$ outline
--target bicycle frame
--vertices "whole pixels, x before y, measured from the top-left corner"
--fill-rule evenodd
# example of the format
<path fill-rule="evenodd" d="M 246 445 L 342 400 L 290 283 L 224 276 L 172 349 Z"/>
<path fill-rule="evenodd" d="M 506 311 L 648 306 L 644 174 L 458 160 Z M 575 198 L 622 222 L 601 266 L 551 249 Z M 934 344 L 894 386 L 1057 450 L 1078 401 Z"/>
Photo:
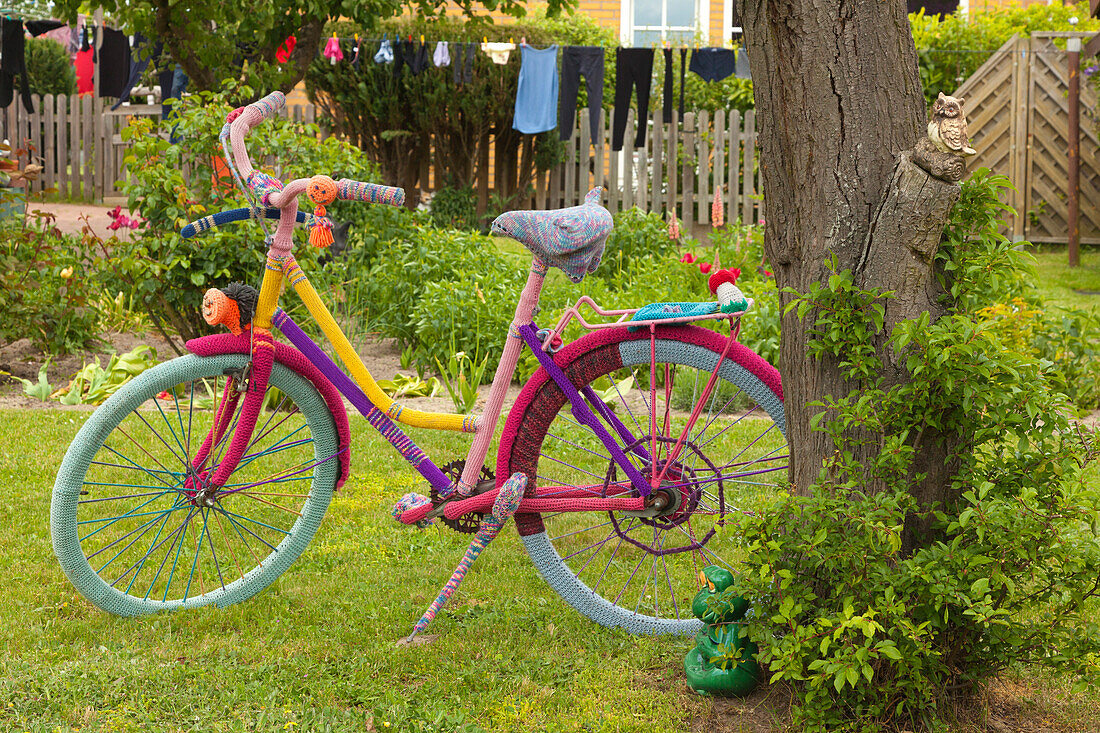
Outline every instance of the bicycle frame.
<path fill-rule="evenodd" d="M 484 411 L 479 417 L 415 411 L 389 399 L 378 386 L 307 277 L 292 256 L 269 252 L 254 323 L 258 330 L 266 333 L 265 323 L 275 326 L 430 484 L 443 499 L 455 499 L 446 514 L 477 510 L 491 504 L 492 496 L 472 497 L 503 409 L 504 398 L 525 344 L 569 400 L 573 416 L 596 435 L 628 480 L 617 495 L 577 500 L 573 511 L 640 510 L 648 506 L 652 490 L 662 484 L 668 466 L 674 460 L 699 415 L 698 405 L 660 474 L 654 461 L 652 474 L 645 477 L 631 461 L 621 445 L 633 446 L 631 452 L 647 461 L 657 446 L 642 446 L 627 427 L 588 386 L 578 391 L 555 362 L 548 346 L 552 339 L 540 340 L 538 328 L 533 319 L 548 266 L 535 258 L 518 302 Z M 421 427 L 474 433 L 460 480 L 455 484 L 394 421 Z M 278 305 L 278 296 L 287 278 L 330 342 L 347 371 L 342 370 Z M 563 318 L 550 335 L 558 334 L 572 317 L 590 329 L 619 324 L 634 310 L 602 311 L 589 299 L 582 298 Z M 735 339 L 738 315 L 716 314 L 706 318 L 728 318 L 732 333 L 698 404 L 702 405 L 713 389 L 719 369 Z M 588 324 L 576 309 L 587 302 L 600 315 L 619 315 L 617 324 Z M 652 348 L 658 324 L 699 320 L 695 318 L 637 322 L 630 325 L 649 329 Z M 538 497 L 523 500 L 522 510 L 538 511 Z M 266 389 L 266 372 L 257 375 L 256 390 Z M 252 421 L 241 421 L 236 430 L 252 431 Z M 640 498 L 624 498 L 629 484 Z M 232 472 L 233 466 L 222 466 L 221 471 Z M 657 427 L 653 424 L 651 431 L 656 441 Z"/>

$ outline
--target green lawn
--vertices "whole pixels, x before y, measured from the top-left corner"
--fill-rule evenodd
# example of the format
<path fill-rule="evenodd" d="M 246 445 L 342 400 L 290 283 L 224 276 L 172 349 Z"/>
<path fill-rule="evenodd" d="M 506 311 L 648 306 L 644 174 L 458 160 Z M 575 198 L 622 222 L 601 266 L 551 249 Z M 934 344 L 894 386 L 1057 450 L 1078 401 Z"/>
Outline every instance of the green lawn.
<path fill-rule="evenodd" d="M 1041 251 L 1034 255 L 1037 261 L 1038 281 L 1038 290 L 1048 304 L 1070 307 L 1100 306 L 1100 248 L 1091 247 L 1081 249 L 1080 266 L 1071 269 L 1068 264 L 1068 257 L 1064 249 L 1053 251 Z M 1078 292 L 1082 290 L 1096 292 L 1089 294 Z"/>
<path fill-rule="evenodd" d="M 353 476 L 334 500 L 312 545 L 293 567 L 260 596 L 224 610 L 205 609 L 129 620 L 108 615 L 85 601 L 64 577 L 52 553 L 48 520 L 53 478 L 66 446 L 89 413 L 53 410 L 0 412 L 0 434 L 9 437 L 0 458 L 0 473 L 10 493 L 0 534 L 0 575 L 9 594 L 0 623 L 0 731 L 111 730 L 363 730 L 371 717 L 377 730 L 461 730 L 467 725 L 493 730 L 687 730 L 693 717 L 708 712 L 711 703 L 687 692 L 680 662 L 692 643 L 684 638 L 640 638 L 594 625 L 570 609 L 541 581 L 510 526 L 476 564 L 452 604 L 437 617 L 430 631 L 441 635 L 432 645 L 396 649 L 393 642 L 406 635 L 460 558 L 470 537 L 435 527 L 422 531 L 396 524 L 388 508 L 405 491 L 423 491 L 418 478 L 360 418 L 353 418 Z M 429 453 L 458 458 L 465 453 L 463 437 L 437 433 L 417 436 Z"/>

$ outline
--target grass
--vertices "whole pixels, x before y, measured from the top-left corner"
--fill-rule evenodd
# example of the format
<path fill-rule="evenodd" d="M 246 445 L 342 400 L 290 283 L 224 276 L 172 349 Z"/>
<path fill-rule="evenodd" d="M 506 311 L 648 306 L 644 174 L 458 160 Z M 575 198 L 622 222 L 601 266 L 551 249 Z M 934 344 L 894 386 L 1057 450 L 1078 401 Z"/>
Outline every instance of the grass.
<path fill-rule="evenodd" d="M 1092 306 L 1100 306 L 1100 294 L 1085 294 L 1076 291 L 1083 290 L 1100 291 L 1100 248 L 1082 248 L 1080 255 L 1080 267 L 1070 268 L 1065 249 L 1053 250 L 1045 249 L 1034 253 L 1037 263 L 1038 283 L 1038 291 L 1047 304 L 1068 307 L 1086 308 Z"/>
<path fill-rule="evenodd" d="M 692 643 L 684 638 L 640 638 L 596 626 L 569 609 L 541 580 L 509 528 L 478 561 L 453 602 L 436 619 L 431 630 L 440 638 L 427 647 L 394 648 L 394 641 L 406 635 L 461 556 L 469 538 L 435 526 L 423 532 L 396 524 L 388 509 L 403 492 L 423 489 L 416 476 L 376 434 L 354 417 L 353 476 L 336 497 L 312 545 L 297 563 L 260 596 L 223 610 L 206 609 L 130 619 L 111 616 L 88 604 L 63 576 L 52 553 L 48 520 L 52 480 L 67 445 L 89 413 L 81 411 L 0 412 L 0 434 L 10 436 L 0 460 L 0 473 L 12 494 L 0 533 L 0 575 L 9 593 L 3 612 L 0 669 L 0 730 L 365 730 L 389 728 L 395 730 L 685 730 L 711 703 L 687 693 L 680 662 Z M 431 455 L 463 455 L 465 443 L 459 435 L 417 435 Z"/>

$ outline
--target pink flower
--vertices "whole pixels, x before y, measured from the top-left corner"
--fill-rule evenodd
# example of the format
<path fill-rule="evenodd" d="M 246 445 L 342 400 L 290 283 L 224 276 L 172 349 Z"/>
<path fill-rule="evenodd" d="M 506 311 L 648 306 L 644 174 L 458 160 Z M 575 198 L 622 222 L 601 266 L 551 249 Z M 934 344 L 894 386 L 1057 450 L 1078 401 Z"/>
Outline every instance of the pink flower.
<path fill-rule="evenodd" d="M 708 262 L 704 262 L 699 264 L 699 270 L 704 274 L 708 274 L 712 268 L 712 264 Z"/>
<path fill-rule="evenodd" d="M 765 276 L 771 277 L 775 277 L 774 276 L 773 272 L 770 271 L 765 269 L 764 272 Z"/>
<path fill-rule="evenodd" d="M 712 225 L 716 228 L 722 227 L 724 223 L 724 207 L 722 199 L 722 189 L 720 187 L 715 190 L 711 210 Z"/>
<path fill-rule="evenodd" d="M 668 231 L 669 240 L 678 240 L 681 235 L 680 225 L 678 220 L 673 214 L 669 220 Z"/>
<path fill-rule="evenodd" d="M 691 264 L 695 263 L 697 258 L 693 253 L 687 252 L 680 258 L 680 262 L 684 263 Z"/>

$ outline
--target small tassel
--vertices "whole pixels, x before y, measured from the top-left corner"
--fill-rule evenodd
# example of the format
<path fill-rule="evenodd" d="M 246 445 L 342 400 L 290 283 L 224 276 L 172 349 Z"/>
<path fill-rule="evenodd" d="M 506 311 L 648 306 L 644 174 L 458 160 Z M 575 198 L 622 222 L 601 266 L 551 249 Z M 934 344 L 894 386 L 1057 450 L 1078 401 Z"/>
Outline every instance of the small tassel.
<path fill-rule="evenodd" d="M 310 229 L 309 241 L 312 246 L 319 248 L 326 248 L 333 244 L 334 240 L 331 230 L 331 225 L 325 217 L 326 213 L 325 207 L 320 205 L 315 208 L 314 213 L 315 220 Z"/>

